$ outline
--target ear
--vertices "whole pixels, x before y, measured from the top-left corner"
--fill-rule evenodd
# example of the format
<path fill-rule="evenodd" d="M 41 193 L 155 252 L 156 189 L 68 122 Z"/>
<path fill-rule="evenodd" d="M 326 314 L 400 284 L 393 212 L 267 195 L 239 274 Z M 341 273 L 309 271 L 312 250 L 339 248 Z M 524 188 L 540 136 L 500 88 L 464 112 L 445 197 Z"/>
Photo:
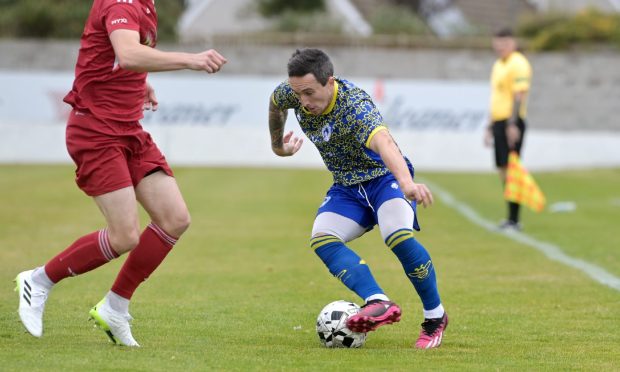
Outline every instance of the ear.
<path fill-rule="evenodd" d="M 333 88 L 334 86 L 335 79 L 334 76 L 330 76 L 328 79 L 327 84 L 326 84 L 329 88 Z"/>

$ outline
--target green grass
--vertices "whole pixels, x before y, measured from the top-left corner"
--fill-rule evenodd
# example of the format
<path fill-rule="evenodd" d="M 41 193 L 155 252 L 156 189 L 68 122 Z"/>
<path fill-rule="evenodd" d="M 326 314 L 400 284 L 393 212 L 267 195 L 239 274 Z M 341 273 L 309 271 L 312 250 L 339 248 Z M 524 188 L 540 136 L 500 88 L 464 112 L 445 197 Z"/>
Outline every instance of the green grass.
<path fill-rule="evenodd" d="M 168 370 L 456 370 L 612 370 L 620 368 L 620 294 L 591 280 L 585 274 L 551 261 L 533 249 L 477 227 L 440 201 L 419 213 L 424 231 L 417 236 L 431 252 L 438 274 L 441 297 L 452 319 L 441 348 L 425 352 L 411 349 L 422 322 L 420 304 L 395 257 L 385 248 L 377 231 L 373 231 L 351 245 L 368 261 L 383 289 L 404 308 L 403 321 L 371 334 L 364 348 L 357 350 L 329 350 L 321 347 L 313 329 L 317 313 L 326 303 L 339 299 L 358 300 L 331 276 L 307 245 L 315 211 L 331 181 L 326 171 L 298 170 L 180 168 L 175 172 L 193 216 L 193 225 L 157 272 L 138 290 L 132 302 L 133 334 L 143 347 L 135 350 L 111 346 L 103 334 L 86 321 L 89 308 L 100 300 L 110 286 L 123 260 L 118 260 L 90 273 L 63 281 L 54 290 L 46 306 L 44 338 L 36 339 L 24 333 L 16 313 L 17 299 L 10 282 L 19 271 L 41 264 L 80 236 L 101 227 L 103 220 L 94 203 L 74 186 L 71 166 L 0 166 L 0 290 L 0 370 L 120 370 L 143 371 Z M 617 233 L 620 170 L 595 171 L 535 174 L 550 202 L 569 200 L 577 202 L 577 212 L 562 214 L 524 212 L 526 233 L 561 246 L 567 254 L 599 265 L 620 276 L 620 238 Z M 498 221 L 504 214 L 497 177 L 490 174 L 422 174 L 489 218 Z"/>

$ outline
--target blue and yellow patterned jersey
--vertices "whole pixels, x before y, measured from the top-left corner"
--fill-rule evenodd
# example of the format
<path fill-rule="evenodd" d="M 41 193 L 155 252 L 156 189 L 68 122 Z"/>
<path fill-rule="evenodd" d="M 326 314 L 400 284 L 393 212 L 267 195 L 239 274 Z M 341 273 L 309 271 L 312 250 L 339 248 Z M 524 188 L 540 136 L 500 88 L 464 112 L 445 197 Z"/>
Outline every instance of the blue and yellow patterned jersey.
<path fill-rule="evenodd" d="M 313 115 L 303 107 L 288 82 L 281 83 L 274 91 L 272 95 L 272 101 L 280 110 L 293 109 L 302 130 L 318 149 L 327 168 L 332 172 L 335 183 L 347 186 L 356 184 L 382 176 L 390 172 L 386 167 L 379 155 L 367 147 L 375 133 L 386 128 L 380 113 L 366 92 L 344 79 L 336 78 L 334 86 L 334 95 L 330 104 L 322 115 Z"/>

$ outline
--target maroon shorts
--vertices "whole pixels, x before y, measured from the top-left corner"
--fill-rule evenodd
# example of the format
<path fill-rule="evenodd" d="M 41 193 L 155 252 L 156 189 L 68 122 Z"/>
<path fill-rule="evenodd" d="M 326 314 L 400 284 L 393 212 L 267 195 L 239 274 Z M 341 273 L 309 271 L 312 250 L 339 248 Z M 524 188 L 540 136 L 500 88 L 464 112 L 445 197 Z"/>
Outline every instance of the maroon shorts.
<path fill-rule="evenodd" d="M 158 170 L 162 170 L 171 177 L 173 174 L 165 158 L 151 138 L 150 134 L 143 129 L 139 122 L 119 122 L 107 120 L 103 121 L 89 114 L 73 110 L 67 122 L 66 135 L 66 143 L 69 154 L 77 166 L 76 173 L 76 182 L 80 189 L 90 196 L 97 196 L 129 186 L 136 186 L 146 176 Z"/>

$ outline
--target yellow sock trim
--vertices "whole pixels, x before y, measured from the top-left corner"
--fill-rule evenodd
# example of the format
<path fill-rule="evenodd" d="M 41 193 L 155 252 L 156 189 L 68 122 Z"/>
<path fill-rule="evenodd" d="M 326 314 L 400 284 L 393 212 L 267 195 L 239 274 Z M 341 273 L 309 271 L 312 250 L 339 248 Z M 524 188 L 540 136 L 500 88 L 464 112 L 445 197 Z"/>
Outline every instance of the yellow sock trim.
<path fill-rule="evenodd" d="M 317 249 L 327 244 L 333 243 L 336 242 L 340 242 L 342 241 L 338 238 L 332 235 L 325 235 L 314 238 L 312 238 L 310 244 L 312 249 Z"/>
<path fill-rule="evenodd" d="M 413 237 L 413 232 L 410 230 L 401 230 L 394 233 L 386 239 L 386 245 L 391 249 L 404 240 L 408 239 Z"/>

